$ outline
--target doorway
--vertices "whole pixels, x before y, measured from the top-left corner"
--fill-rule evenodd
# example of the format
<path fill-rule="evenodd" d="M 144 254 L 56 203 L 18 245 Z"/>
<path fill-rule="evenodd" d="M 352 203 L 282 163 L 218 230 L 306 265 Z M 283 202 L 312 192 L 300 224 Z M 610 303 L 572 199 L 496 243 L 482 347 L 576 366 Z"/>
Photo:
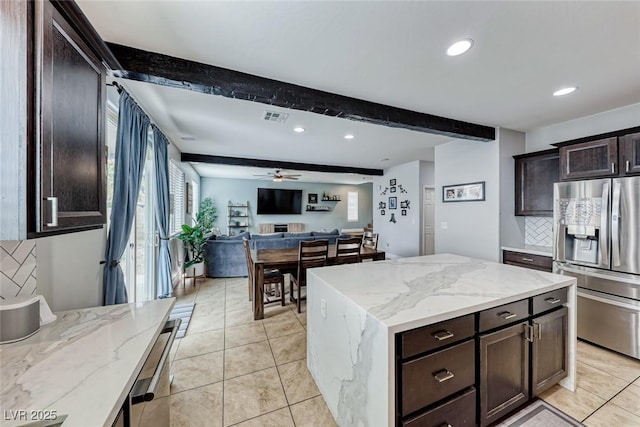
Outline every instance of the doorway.
<path fill-rule="evenodd" d="M 434 224 L 435 200 L 435 188 L 425 186 L 423 189 L 423 204 L 422 208 L 423 216 L 423 246 L 422 255 L 431 255 L 435 253 L 435 241 L 434 236 L 435 228 Z"/>

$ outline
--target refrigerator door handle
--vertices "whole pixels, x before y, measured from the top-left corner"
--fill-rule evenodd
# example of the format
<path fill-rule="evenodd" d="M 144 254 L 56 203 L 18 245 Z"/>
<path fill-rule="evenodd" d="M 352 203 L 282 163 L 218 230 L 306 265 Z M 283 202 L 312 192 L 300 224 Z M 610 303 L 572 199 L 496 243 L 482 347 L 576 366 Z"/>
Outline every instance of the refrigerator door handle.
<path fill-rule="evenodd" d="M 600 253 L 600 264 L 607 267 L 609 266 L 609 235 L 608 237 L 609 221 L 608 215 L 609 209 L 609 182 L 603 183 L 602 198 L 601 222 L 600 227 L 599 242 L 601 250 Z"/>
<path fill-rule="evenodd" d="M 612 266 L 620 266 L 620 237 L 619 239 L 620 211 L 621 185 L 620 182 L 614 180 L 613 185 L 611 220 L 611 226 L 612 258 Z"/>

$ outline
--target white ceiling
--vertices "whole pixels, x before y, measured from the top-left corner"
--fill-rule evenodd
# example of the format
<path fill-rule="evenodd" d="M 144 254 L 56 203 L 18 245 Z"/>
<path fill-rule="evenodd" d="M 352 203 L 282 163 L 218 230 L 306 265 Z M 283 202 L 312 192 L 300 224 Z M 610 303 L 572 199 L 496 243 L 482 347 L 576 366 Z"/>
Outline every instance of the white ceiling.
<path fill-rule="evenodd" d="M 320 2 L 266 1 L 262 2 L 200 1 L 112 1 L 76 0 L 104 40 L 371 101 L 485 125 L 498 126 L 524 131 L 640 102 L 640 1 L 564 2 L 484 2 L 386 1 Z M 182 152 L 186 152 L 375 168 L 383 168 L 417 159 L 432 160 L 434 145 L 448 140 L 443 137 L 332 118 L 299 111 L 276 109 L 291 114 L 283 125 L 260 121 L 265 105 L 134 82 L 125 82 L 128 89 Z M 443 53 L 452 42 L 464 38 L 473 38 L 475 47 L 460 57 L 448 57 Z M 554 98 L 551 92 L 566 85 L 578 85 L 580 90 L 566 97 Z M 293 134 L 292 127 L 302 125 L 308 132 Z M 357 136 L 351 142 L 341 138 L 349 131 Z M 196 141 L 182 141 L 183 136 L 195 136 Z"/>

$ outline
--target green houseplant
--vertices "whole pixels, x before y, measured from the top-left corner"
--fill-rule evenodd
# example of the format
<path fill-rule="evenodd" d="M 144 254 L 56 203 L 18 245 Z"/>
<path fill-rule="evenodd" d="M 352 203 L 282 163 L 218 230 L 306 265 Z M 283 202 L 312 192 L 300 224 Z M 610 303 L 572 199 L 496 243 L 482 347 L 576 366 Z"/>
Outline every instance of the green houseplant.
<path fill-rule="evenodd" d="M 206 263 L 206 259 L 204 256 L 206 241 L 214 226 L 217 217 L 216 213 L 216 209 L 211 198 L 204 198 L 200 204 L 199 210 L 196 214 L 195 218 L 195 222 L 193 226 L 182 224 L 182 231 L 177 237 L 183 241 L 184 246 L 189 255 L 189 259 L 184 266 L 185 270 L 200 263 Z"/>

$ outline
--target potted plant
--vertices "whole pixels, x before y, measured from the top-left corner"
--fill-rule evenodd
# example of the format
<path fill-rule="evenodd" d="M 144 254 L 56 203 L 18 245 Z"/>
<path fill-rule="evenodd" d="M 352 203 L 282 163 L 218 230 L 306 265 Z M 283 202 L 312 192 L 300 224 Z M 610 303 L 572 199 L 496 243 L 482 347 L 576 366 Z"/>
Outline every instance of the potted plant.
<path fill-rule="evenodd" d="M 211 198 L 205 198 L 200 204 L 199 210 L 196 214 L 195 218 L 195 222 L 193 226 L 186 224 L 182 224 L 182 232 L 177 236 L 183 243 L 189 258 L 184 265 L 185 273 L 189 268 L 193 268 L 192 276 L 200 276 L 204 275 L 204 266 L 206 259 L 204 255 L 205 249 L 206 241 L 214 226 L 215 221 L 217 217 L 215 207 Z"/>

